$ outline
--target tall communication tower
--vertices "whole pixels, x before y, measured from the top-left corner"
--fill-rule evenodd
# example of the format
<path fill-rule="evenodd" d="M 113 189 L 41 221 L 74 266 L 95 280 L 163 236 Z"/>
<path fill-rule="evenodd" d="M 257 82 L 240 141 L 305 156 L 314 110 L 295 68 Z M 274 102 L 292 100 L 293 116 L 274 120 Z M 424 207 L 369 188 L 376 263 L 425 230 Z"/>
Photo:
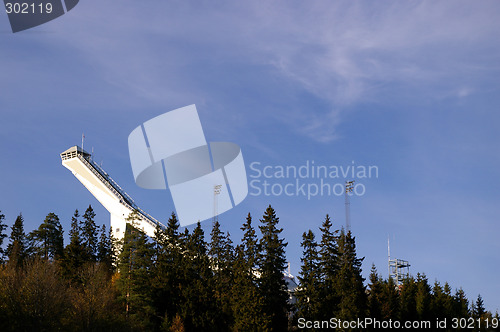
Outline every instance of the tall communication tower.
<path fill-rule="evenodd" d="M 349 197 L 353 190 L 354 184 L 355 181 L 346 181 L 345 184 L 345 204 L 346 224 L 346 232 L 348 232 L 351 230 L 350 215 L 350 202 Z"/>
<path fill-rule="evenodd" d="M 220 185 L 214 185 L 214 206 L 213 217 L 213 221 L 214 223 L 218 221 L 218 198 L 217 196 L 221 193 L 221 189 L 222 185 L 218 184 Z"/>

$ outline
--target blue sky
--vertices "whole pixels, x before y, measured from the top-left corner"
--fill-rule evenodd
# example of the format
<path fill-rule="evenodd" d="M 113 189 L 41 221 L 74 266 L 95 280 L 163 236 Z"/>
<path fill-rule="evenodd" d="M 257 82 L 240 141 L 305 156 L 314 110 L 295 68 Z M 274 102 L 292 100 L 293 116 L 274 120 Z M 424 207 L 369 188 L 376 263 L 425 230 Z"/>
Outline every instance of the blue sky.
<path fill-rule="evenodd" d="M 365 256 L 363 268 L 366 276 L 372 263 L 387 277 L 387 236 L 391 238 L 391 255 L 411 261 L 411 273 L 425 272 L 431 280 L 448 281 L 454 289 L 462 286 L 469 298 L 483 297 L 489 311 L 500 309 L 499 221 L 500 207 L 499 107 L 500 103 L 500 4 L 495 1 L 406 1 L 357 1 L 275 1 L 270 3 L 225 1 L 83 1 L 68 14 L 39 27 L 12 35 L 6 14 L 0 14 L 0 208 L 10 226 L 20 211 L 24 214 L 27 232 L 38 226 L 49 212 L 58 213 L 67 232 L 72 211 L 94 205 L 99 223 L 109 223 L 108 213 L 60 162 L 59 153 L 80 142 L 84 131 L 86 150 L 95 149 L 94 158 L 146 211 L 165 221 L 174 208 L 169 192 L 144 190 L 135 185 L 128 156 L 127 137 L 139 124 L 167 111 L 195 103 L 208 141 L 231 141 L 241 146 L 249 175 L 249 164 L 300 166 L 313 159 L 316 165 L 377 165 L 379 178 L 356 179 L 366 187 L 366 194 L 351 199 L 352 230 L 357 238 L 358 255 Z M 236 242 L 241 236 L 239 229 L 248 211 L 258 220 L 269 203 L 276 209 L 288 243 L 287 253 L 294 275 L 299 271 L 301 233 L 310 228 L 317 231 L 327 212 L 333 216 L 335 225 L 344 225 L 344 197 L 320 196 L 312 197 L 248 196 L 239 206 L 221 215 L 219 220 Z M 211 221 L 202 223 L 208 233 Z"/>

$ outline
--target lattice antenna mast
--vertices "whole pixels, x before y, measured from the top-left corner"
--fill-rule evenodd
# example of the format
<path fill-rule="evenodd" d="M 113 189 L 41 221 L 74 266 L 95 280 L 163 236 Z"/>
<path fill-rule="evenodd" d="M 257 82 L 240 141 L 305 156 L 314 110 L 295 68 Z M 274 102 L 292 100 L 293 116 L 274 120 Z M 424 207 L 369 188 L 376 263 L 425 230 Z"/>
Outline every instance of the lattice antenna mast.
<path fill-rule="evenodd" d="M 390 276 L 391 273 L 390 268 L 391 263 L 390 254 L 390 238 L 388 234 L 388 241 L 387 239 L 388 249 L 388 275 Z"/>
<path fill-rule="evenodd" d="M 350 231 L 351 230 L 350 215 L 350 201 L 349 197 L 353 190 L 355 181 L 346 181 L 345 184 L 345 204 L 346 224 L 346 233 Z"/>
<path fill-rule="evenodd" d="M 213 219 L 214 224 L 217 220 L 218 222 L 218 197 L 216 197 L 220 194 L 222 185 L 214 185 L 214 204 Z"/>
<path fill-rule="evenodd" d="M 388 239 L 388 262 L 389 278 L 393 279 L 397 288 L 399 291 L 403 284 L 404 280 L 410 276 L 410 272 L 409 270 L 411 266 L 408 261 L 400 259 L 395 258 L 391 260 L 390 253 L 390 247 L 389 236 Z"/>

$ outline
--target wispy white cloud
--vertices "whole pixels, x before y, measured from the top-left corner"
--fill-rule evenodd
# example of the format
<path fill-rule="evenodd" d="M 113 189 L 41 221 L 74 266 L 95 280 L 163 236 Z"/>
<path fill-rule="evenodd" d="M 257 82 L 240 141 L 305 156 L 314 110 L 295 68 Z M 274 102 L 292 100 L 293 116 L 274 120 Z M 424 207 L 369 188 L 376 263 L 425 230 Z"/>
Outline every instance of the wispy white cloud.
<path fill-rule="evenodd" d="M 382 102 L 378 95 L 387 96 L 387 85 L 395 94 L 405 89 L 408 95 L 418 98 L 435 98 L 450 90 L 457 91 L 454 97 L 463 98 L 469 96 L 485 76 L 498 77 L 498 63 L 496 59 L 500 54 L 500 45 L 491 43 L 500 32 L 497 16 L 500 10 L 498 3 L 492 2 L 475 3 L 461 2 L 391 2 L 375 6 L 364 2 L 335 3 L 313 2 L 316 6 L 303 5 L 295 11 L 284 11 L 291 16 L 281 19 L 283 12 L 279 10 L 257 13 L 266 17 L 266 21 L 280 22 L 275 27 L 278 31 L 270 32 L 261 43 L 266 45 L 268 54 L 274 55 L 274 65 L 284 74 L 300 83 L 303 87 L 321 98 L 329 100 L 338 119 L 342 119 L 342 113 L 357 103 L 376 100 Z M 330 121 L 324 121 L 323 129 L 331 135 L 319 135 L 313 130 L 310 136 L 325 141 L 335 138 L 335 126 L 330 126 Z M 311 127 L 316 127 L 317 117 L 311 116 Z M 321 117 L 332 113 L 318 111 L 314 115 Z M 486 73 L 483 68 L 487 68 L 492 72 Z"/>
<path fill-rule="evenodd" d="M 455 90 L 454 98 L 465 98 L 478 89 L 484 76 L 498 76 L 498 57 L 500 53 L 500 45 L 493 43 L 500 33 L 500 5 L 495 1 L 473 2 L 406 2 L 394 1 L 374 4 L 367 1 L 318 1 L 302 2 L 279 1 L 270 3 L 252 2 L 224 2 L 218 5 L 192 5 L 178 2 L 155 2 L 156 9 L 153 13 L 150 6 L 139 6 L 136 1 L 124 0 L 119 5 L 114 1 L 87 2 L 80 4 L 78 10 L 68 15 L 64 24 L 65 31 L 51 35 L 54 45 L 60 45 L 61 39 L 70 47 L 78 50 L 86 64 L 99 72 L 102 79 L 142 101 L 155 105 L 182 105 L 186 99 L 201 102 L 210 98 L 210 81 L 203 77 L 211 74 L 216 81 L 218 72 L 207 71 L 208 66 L 222 66 L 228 63 L 236 64 L 234 76 L 239 76 L 238 66 L 270 66 L 276 70 L 253 84 L 272 84 L 270 78 L 277 73 L 299 88 L 326 102 L 325 106 L 314 109 L 276 109 L 276 117 L 300 134 L 321 142 L 329 142 L 338 137 L 336 129 L 347 111 L 360 103 L 377 101 L 389 95 L 403 92 L 414 98 L 434 98 Z"/>

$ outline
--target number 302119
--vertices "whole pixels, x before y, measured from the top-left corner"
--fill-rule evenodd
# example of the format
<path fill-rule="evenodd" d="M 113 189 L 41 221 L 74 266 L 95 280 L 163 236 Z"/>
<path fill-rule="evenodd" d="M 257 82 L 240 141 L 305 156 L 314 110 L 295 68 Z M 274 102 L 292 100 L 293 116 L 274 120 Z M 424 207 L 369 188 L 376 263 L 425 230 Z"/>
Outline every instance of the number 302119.
<path fill-rule="evenodd" d="M 6 11 L 7 14 L 12 14 L 10 13 L 19 14 L 45 14 L 43 13 L 50 14 L 53 9 L 51 2 L 44 4 L 42 3 L 38 4 L 30 3 L 32 4 L 24 3 L 5 3 Z"/>

